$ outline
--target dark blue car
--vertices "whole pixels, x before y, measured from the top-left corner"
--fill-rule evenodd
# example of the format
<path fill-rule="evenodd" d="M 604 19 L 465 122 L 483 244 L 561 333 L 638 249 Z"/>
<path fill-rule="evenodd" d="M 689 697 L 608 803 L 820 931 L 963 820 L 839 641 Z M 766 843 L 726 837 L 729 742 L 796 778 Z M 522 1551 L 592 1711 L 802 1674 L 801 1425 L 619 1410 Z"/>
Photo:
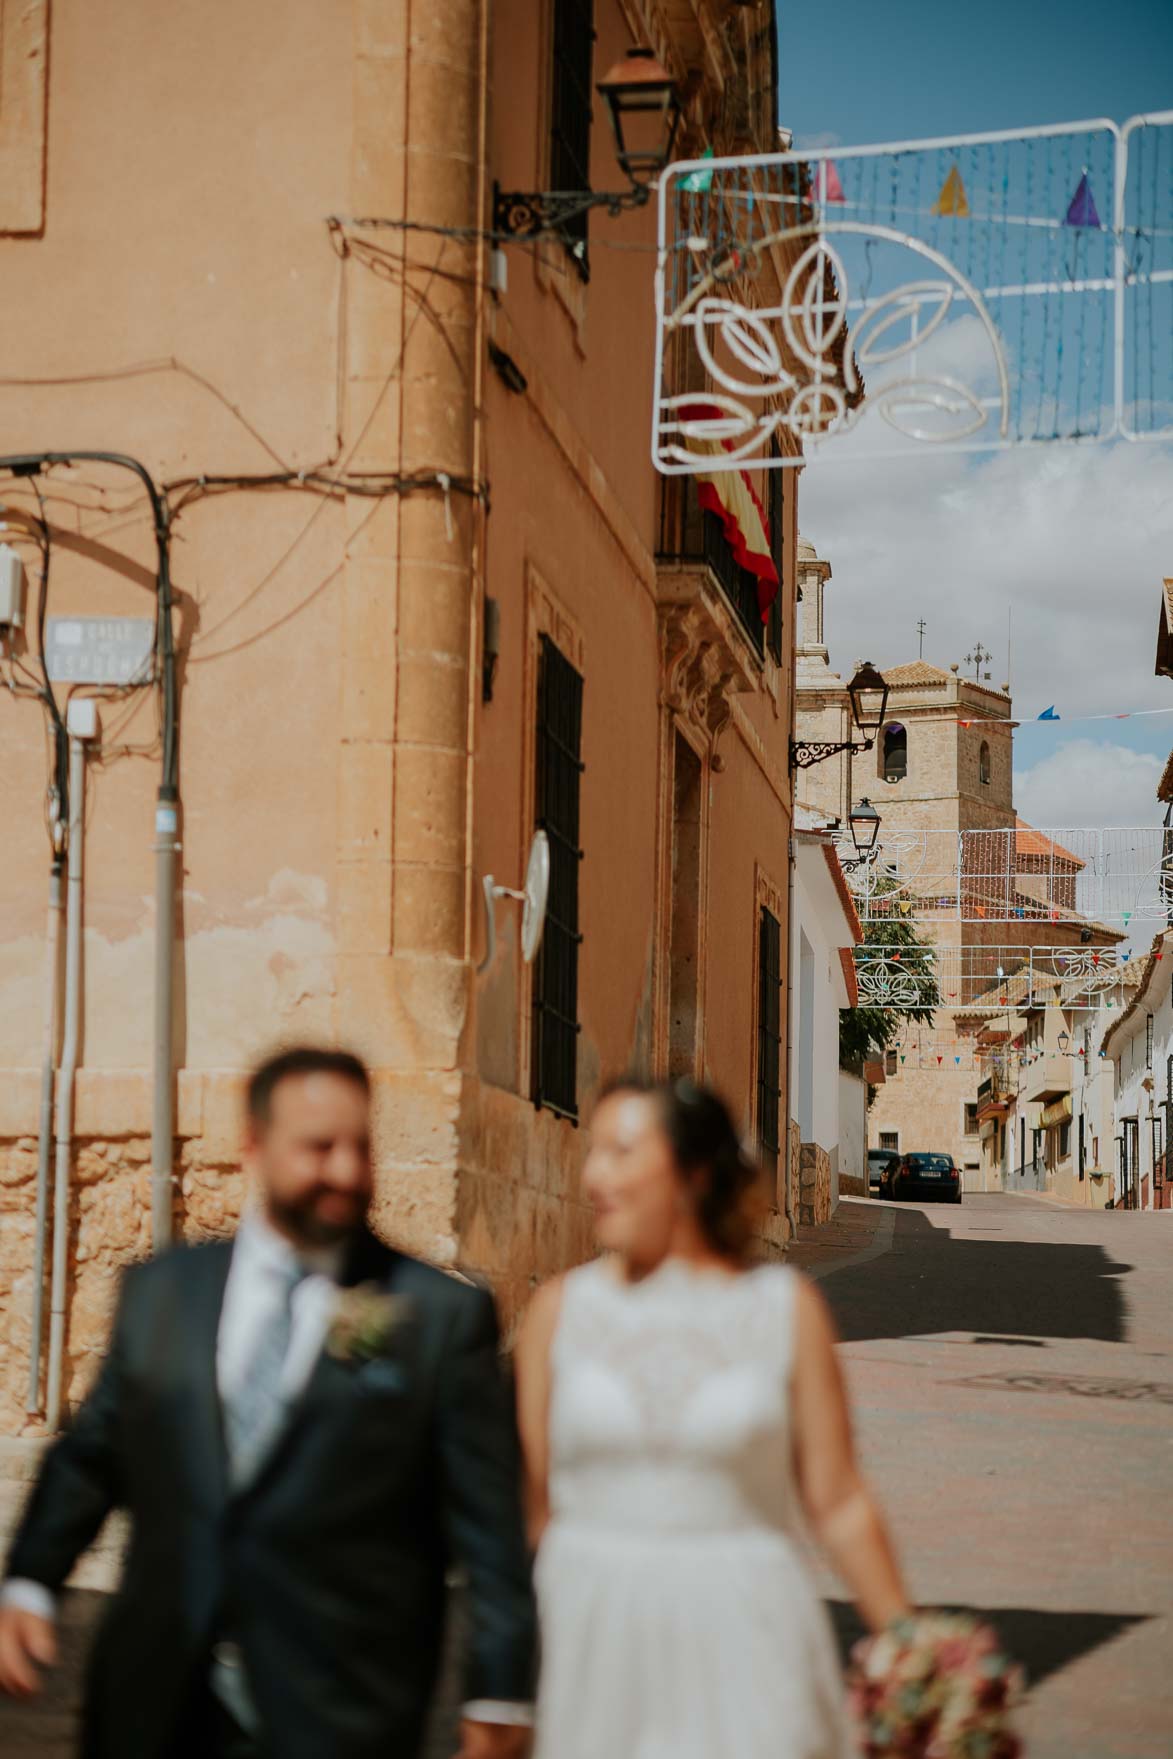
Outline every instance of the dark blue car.
<path fill-rule="evenodd" d="M 961 1174 L 950 1154 L 916 1152 L 903 1155 L 886 1171 L 883 1195 L 894 1200 L 933 1200 L 960 1203 L 962 1199 Z"/>

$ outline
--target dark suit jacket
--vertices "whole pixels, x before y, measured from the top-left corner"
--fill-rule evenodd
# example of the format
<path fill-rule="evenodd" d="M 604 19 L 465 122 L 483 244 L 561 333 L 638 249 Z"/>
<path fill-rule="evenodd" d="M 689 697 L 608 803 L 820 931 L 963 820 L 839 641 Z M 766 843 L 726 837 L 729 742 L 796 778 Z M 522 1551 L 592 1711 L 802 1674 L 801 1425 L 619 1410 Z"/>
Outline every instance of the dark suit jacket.
<path fill-rule="evenodd" d="M 407 1300 L 407 1314 L 376 1370 L 323 1353 L 264 1466 L 240 1493 L 230 1492 L 215 1375 L 216 1335 L 231 1252 L 229 1241 L 176 1249 L 126 1272 L 107 1359 L 87 1402 L 49 1453 L 12 1547 L 7 1572 L 58 1589 L 111 1508 L 129 1509 L 132 1533 L 124 1579 L 97 1638 L 91 1662 L 83 1751 L 88 1759 L 150 1759 L 166 1754 L 214 1639 L 229 1630 L 242 1646 L 252 1691 L 278 1759 L 407 1759 L 416 1751 L 438 1663 L 448 1564 L 458 1559 L 469 1580 L 466 1697 L 524 1701 L 533 1694 L 534 1614 L 519 1498 L 515 1426 L 497 1355 L 497 1321 L 490 1296 L 390 1249 L 365 1232 L 349 1255 L 345 1282 L 375 1281 Z"/>

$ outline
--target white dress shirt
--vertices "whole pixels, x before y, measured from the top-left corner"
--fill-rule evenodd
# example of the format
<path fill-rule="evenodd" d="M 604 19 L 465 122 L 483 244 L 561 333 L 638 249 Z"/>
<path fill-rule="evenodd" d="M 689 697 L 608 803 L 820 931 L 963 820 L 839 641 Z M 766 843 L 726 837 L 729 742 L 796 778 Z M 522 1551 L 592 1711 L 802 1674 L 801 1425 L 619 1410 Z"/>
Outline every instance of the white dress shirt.
<path fill-rule="evenodd" d="M 343 1246 L 297 1251 L 255 1204 L 245 1209 L 236 1235 L 222 1302 L 216 1345 L 216 1378 L 221 1404 L 229 1403 L 245 1377 L 263 1329 L 277 1316 L 284 1298 L 291 1261 L 307 1273 L 292 1291 L 290 1341 L 280 1377 L 280 1392 L 287 1405 L 303 1390 L 323 1348 L 336 1305 L 344 1252 Z M 0 1586 L 0 1606 L 15 1606 L 49 1620 L 56 1619 L 56 1596 L 41 1583 L 14 1577 Z M 485 1700 L 463 1705 L 463 1715 L 470 1720 L 525 1725 L 532 1721 L 532 1706 Z"/>

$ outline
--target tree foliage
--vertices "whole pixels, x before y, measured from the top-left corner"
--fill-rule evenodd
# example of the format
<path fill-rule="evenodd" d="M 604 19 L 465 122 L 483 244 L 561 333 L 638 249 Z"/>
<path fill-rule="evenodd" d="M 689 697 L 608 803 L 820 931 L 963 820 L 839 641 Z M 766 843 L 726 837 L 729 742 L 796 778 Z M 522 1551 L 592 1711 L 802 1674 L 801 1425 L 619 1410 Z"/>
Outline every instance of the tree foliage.
<path fill-rule="evenodd" d="M 911 917 L 896 914 L 864 924 L 864 946 L 899 950 L 901 970 L 916 979 L 922 1002 L 906 1008 L 866 1006 L 840 1010 L 840 1066 L 851 1067 L 886 1051 L 897 1039 L 906 1023 L 931 1024 L 936 1006 L 940 1005 L 932 942 L 919 933 Z M 871 896 L 881 896 L 896 889 L 894 882 L 886 886 L 882 880 Z"/>

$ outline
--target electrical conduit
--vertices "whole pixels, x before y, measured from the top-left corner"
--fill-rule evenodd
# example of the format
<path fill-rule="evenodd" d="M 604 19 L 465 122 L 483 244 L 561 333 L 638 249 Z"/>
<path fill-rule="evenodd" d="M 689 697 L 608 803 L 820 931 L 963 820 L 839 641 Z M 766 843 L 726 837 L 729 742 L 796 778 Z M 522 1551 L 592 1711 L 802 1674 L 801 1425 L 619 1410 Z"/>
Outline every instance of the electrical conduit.
<path fill-rule="evenodd" d="M 49 1215 L 50 1172 L 53 1136 L 53 1112 L 60 991 L 60 928 L 63 904 L 62 857 L 56 853 L 51 867 L 46 953 L 46 988 L 44 1044 L 39 1120 L 29 1381 L 26 1409 L 29 1414 L 41 1411 L 40 1384 L 42 1353 L 45 1266 Z"/>
<path fill-rule="evenodd" d="M 68 1262 L 70 1185 L 75 1077 L 80 1048 L 85 767 L 84 739 L 71 731 L 69 742 L 69 824 L 67 854 L 65 985 L 62 1054 L 56 1094 L 55 1168 L 53 1211 L 54 1218 L 50 1307 L 50 1327 L 45 1420 L 51 1431 L 58 1429 L 61 1411 Z"/>

